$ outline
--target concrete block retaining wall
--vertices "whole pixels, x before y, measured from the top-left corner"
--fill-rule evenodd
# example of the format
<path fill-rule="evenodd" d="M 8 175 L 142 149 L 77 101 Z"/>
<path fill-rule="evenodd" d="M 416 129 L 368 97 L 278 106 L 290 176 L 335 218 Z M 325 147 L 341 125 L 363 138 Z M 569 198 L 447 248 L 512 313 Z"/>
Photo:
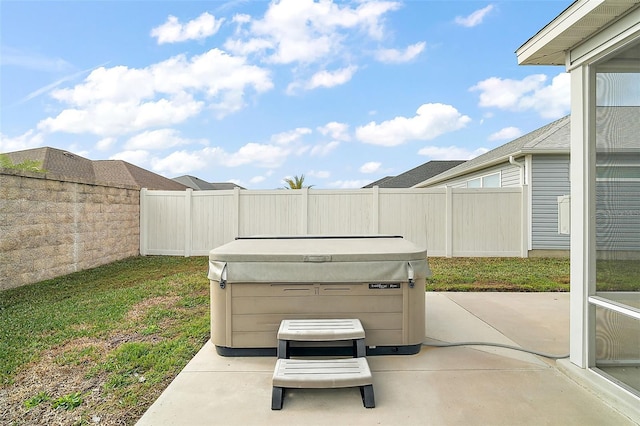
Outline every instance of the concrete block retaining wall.
<path fill-rule="evenodd" d="M 2 169 L 0 173 L 0 290 L 16 287 L 109 263 L 124 258 L 139 255 L 139 188 L 126 186 L 113 186 L 85 182 L 54 175 Z"/>

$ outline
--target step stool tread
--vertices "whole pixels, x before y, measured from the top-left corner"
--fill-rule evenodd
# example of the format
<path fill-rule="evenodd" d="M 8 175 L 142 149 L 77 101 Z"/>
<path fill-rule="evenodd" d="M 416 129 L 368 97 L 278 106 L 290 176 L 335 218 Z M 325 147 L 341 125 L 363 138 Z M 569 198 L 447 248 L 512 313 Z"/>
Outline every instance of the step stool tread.
<path fill-rule="evenodd" d="M 294 319 L 288 320 L 286 319 L 281 322 L 278 332 L 277 339 L 282 340 L 307 341 L 332 341 L 361 339 L 365 339 L 365 332 L 359 319 Z"/>
<path fill-rule="evenodd" d="M 366 358 L 347 358 L 343 359 L 323 359 L 319 360 L 299 359 L 278 359 L 275 368 L 273 378 L 273 386 L 289 388 L 337 388 L 363 386 L 372 384 L 372 375 Z"/>

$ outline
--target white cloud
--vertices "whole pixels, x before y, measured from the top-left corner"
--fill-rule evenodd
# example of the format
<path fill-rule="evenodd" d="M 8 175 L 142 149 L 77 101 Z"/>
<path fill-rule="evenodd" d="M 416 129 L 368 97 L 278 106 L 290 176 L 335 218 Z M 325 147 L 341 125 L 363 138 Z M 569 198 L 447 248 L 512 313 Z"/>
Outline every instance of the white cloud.
<path fill-rule="evenodd" d="M 91 133 L 102 136 L 111 136 L 123 134 L 156 126 L 181 123 L 188 118 L 197 114 L 202 110 L 203 102 L 194 101 L 189 95 L 183 95 L 170 100 L 164 99 L 137 104 L 133 102 L 114 103 L 109 101 L 105 101 L 89 106 L 85 109 L 66 109 L 54 118 L 48 118 L 38 122 L 38 129 L 49 132 L 86 133 Z"/>
<path fill-rule="evenodd" d="M 487 14 L 493 10 L 494 6 L 491 4 L 483 8 L 475 11 L 466 17 L 458 16 L 455 19 L 455 23 L 462 26 L 467 27 L 474 27 L 482 23 Z"/>
<path fill-rule="evenodd" d="M 152 167 L 156 172 L 167 175 L 181 175 L 202 169 L 209 165 L 207 158 L 214 155 L 216 149 L 209 153 L 206 148 L 202 151 L 207 155 L 201 155 L 203 152 L 195 152 L 177 151 L 172 153 L 166 157 L 162 158 L 152 158 L 151 163 Z"/>
<path fill-rule="evenodd" d="M 370 173 L 374 173 L 380 170 L 381 164 L 380 162 L 368 162 L 364 164 L 359 168 L 359 172 L 368 174 Z"/>
<path fill-rule="evenodd" d="M 419 42 L 412 45 L 410 45 L 403 51 L 395 49 L 379 49 L 375 54 L 376 59 L 381 62 L 388 63 L 403 63 L 408 62 L 412 60 L 425 50 L 426 44 L 425 42 Z"/>
<path fill-rule="evenodd" d="M 411 140 L 431 140 L 443 134 L 463 128 L 471 119 L 465 115 L 461 115 L 453 106 L 436 103 L 434 104 L 424 104 L 419 107 L 414 117 L 397 117 L 379 124 L 371 122 L 356 129 L 356 138 L 365 143 L 386 146 L 397 146 Z"/>
<path fill-rule="evenodd" d="M 541 74 L 530 75 L 521 80 L 505 79 L 494 77 L 484 80 L 469 89 L 480 92 L 480 99 L 479 106 L 484 107 L 492 107 L 516 111 L 533 110 L 539 113 L 541 117 L 553 119 L 558 118 L 569 113 L 570 109 L 570 75 L 562 72 L 553 78 L 550 85 L 545 85 L 548 76 Z"/>
<path fill-rule="evenodd" d="M 384 35 L 383 17 L 386 13 L 398 9 L 401 3 L 391 1 L 363 2 L 352 8 L 348 5 L 342 5 L 329 1 L 316 2 L 312 0 L 284 0 L 277 2 L 272 2 L 262 19 L 252 20 L 245 15 L 234 18 L 234 23 L 245 24 L 249 27 L 244 33 L 238 34 L 241 38 L 228 40 L 224 47 L 238 54 L 263 53 L 268 62 L 283 64 L 298 62 L 309 64 L 334 55 L 344 49 L 344 42 L 349 34 L 344 30 L 361 30 L 374 40 L 380 40 Z"/>
<path fill-rule="evenodd" d="M 260 183 L 266 180 L 266 177 L 264 176 L 254 176 L 256 177 L 252 177 L 249 181 L 250 183 L 255 184 Z"/>
<path fill-rule="evenodd" d="M 66 72 L 72 70 L 73 66 L 67 61 L 61 58 L 55 57 L 50 57 L 39 53 L 29 52 L 4 45 L 0 47 L 0 64 L 4 66 L 8 65 L 31 70 L 49 72 Z"/>
<path fill-rule="evenodd" d="M 310 153 L 311 156 L 325 156 L 333 151 L 340 145 L 340 141 L 332 141 L 325 144 L 317 144 L 311 148 Z"/>
<path fill-rule="evenodd" d="M 326 185 L 331 188 L 344 189 L 348 189 L 361 188 L 371 182 L 368 180 L 339 180 L 331 182 Z"/>
<path fill-rule="evenodd" d="M 282 146 L 254 143 L 248 143 L 239 149 L 237 152 L 225 155 L 225 165 L 232 167 L 250 164 L 260 167 L 274 168 L 282 165 L 291 152 L 290 150 Z"/>
<path fill-rule="evenodd" d="M 522 132 L 519 128 L 515 127 L 506 127 L 490 135 L 488 138 L 489 141 L 504 140 L 512 140 L 517 138 L 521 136 Z"/>
<path fill-rule="evenodd" d="M 42 146 L 44 139 L 43 134 L 36 132 L 32 129 L 16 137 L 10 138 L 0 132 L 0 153 L 18 151 Z"/>
<path fill-rule="evenodd" d="M 279 145 L 288 145 L 297 141 L 298 141 L 305 135 L 312 133 L 312 130 L 308 128 L 296 128 L 296 129 L 289 131 L 276 134 L 271 136 L 271 141 Z"/>
<path fill-rule="evenodd" d="M 106 151 L 110 149 L 114 146 L 117 141 L 117 139 L 112 137 L 108 137 L 102 139 L 96 143 L 96 148 L 100 151 Z"/>
<path fill-rule="evenodd" d="M 182 138 L 177 130 L 166 128 L 150 131 L 146 131 L 132 137 L 126 142 L 125 147 L 128 150 L 136 150 L 140 149 L 149 150 L 159 150 L 174 147 L 180 145 L 186 145 L 194 142 L 193 140 Z"/>
<path fill-rule="evenodd" d="M 328 171 L 318 171 L 310 170 L 305 176 L 313 177 L 321 179 L 325 179 L 330 177 L 331 173 Z"/>
<path fill-rule="evenodd" d="M 144 150 L 132 150 L 130 151 L 124 151 L 114 154 L 109 158 L 112 159 L 123 160 L 140 167 L 146 167 L 147 164 L 149 164 L 150 157 L 150 153 Z"/>
<path fill-rule="evenodd" d="M 318 132 L 325 136 L 329 135 L 332 139 L 342 141 L 348 141 L 352 138 L 349 133 L 349 125 L 344 123 L 334 122 L 330 122 L 325 125 L 317 128 Z"/>
<path fill-rule="evenodd" d="M 428 146 L 419 150 L 417 154 L 426 156 L 433 160 L 468 160 L 489 151 L 485 148 L 481 148 L 471 151 L 465 148 L 453 146 L 446 147 Z"/>
<path fill-rule="evenodd" d="M 184 24 L 180 23 L 177 17 L 170 15 L 165 23 L 151 30 L 150 36 L 156 38 L 158 44 L 182 42 L 189 40 L 201 40 L 217 33 L 224 20 L 223 18 L 216 20 L 215 17 L 207 12 L 205 12 L 198 17 Z"/>
<path fill-rule="evenodd" d="M 91 72 L 83 82 L 71 88 L 60 89 L 52 92 L 53 98 L 70 106 L 55 116 L 43 120 L 37 125 L 40 129 L 53 132 L 92 133 L 102 136 L 113 136 L 160 126 L 180 123 L 198 114 L 206 107 L 216 111 L 218 118 L 244 107 L 244 97 L 247 89 L 260 93 L 271 89 L 273 85 L 268 71 L 253 65 L 248 65 L 244 58 L 234 57 L 217 49 L 212 49 L 202 54 L 188 58 L 184 55 L 179 55 L 158 63 L 139 69 L 120 66 L 109 68 L 100 67 Z"/>
<path fill-rule="evenodd" d="M 350 67 L 343 68 L 333 71 L 328 71 L 326 70 L 320 71 L 313 75 L 306 85 L 306 89 L 309 90 L 315 89 L 321 87 L 328 88 L 344 84 L 349 81 L 350 81 L 354 74 L 357 70 L 357 66 L 348 66 Z"/>

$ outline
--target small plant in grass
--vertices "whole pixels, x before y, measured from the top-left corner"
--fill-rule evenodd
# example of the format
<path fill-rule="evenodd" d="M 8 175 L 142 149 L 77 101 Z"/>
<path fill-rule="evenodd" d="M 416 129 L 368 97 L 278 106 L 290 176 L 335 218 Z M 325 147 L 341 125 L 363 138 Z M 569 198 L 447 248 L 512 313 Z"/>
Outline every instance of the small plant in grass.
<path fill-rule="evenodd" d="M 75 392 L 68 394 L 56 399 L 52 404 L 53 408 L 61 408 L 67 410 L 71 410 L 79 406 L 83 403 L 83 395 L 79 392 Z"/>
<path fill-rule="evenodd" d="M 44 402 L 48 402 L 51 398 L 49 394 L 45 391 L 40 392 L 34 396 L 28 399 L 24 402 L 24 405 L 28 410 L 33 408 Z"/>

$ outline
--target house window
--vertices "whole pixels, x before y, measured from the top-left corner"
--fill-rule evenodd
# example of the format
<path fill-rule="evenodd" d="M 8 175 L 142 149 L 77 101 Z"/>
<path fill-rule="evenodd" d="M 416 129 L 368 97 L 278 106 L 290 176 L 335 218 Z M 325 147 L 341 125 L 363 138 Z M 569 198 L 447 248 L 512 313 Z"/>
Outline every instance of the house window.
<path fill-rule="evenodd" d="M 499 188 L 501 185 L 500 173 L 497 173 L 486 176 L 485 175 L 482 179 L 482 187 L 487 188 Z"/>
<path fill-rule="evenodd" d="M 497 188 L 501 187 L 501 179 L 500 172 L 472 179 L 467 182 L 467 188 Z"/>
<path fill-rule="evenodd" d="M 481 178 L 477 178 L 467 181 L 467 188 L 481 188 L 482 186 L 482 182 Z"/>

